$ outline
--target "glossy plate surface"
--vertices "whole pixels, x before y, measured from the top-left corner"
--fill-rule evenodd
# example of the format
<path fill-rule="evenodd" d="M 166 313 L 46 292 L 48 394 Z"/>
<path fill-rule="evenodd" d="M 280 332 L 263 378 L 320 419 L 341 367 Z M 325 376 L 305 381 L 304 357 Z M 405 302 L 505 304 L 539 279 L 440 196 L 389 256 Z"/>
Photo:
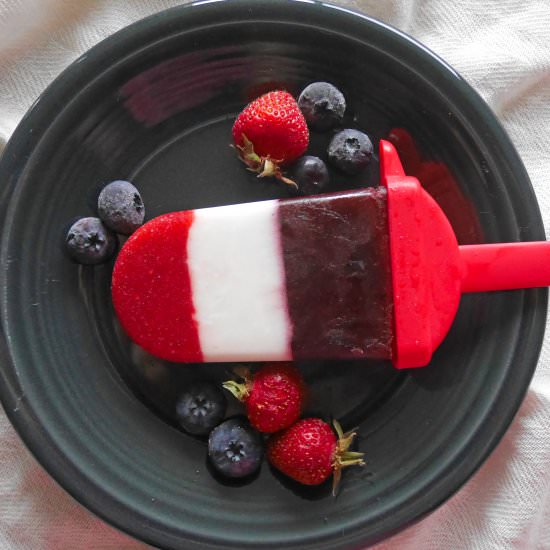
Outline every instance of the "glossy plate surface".
<path fill-rule="evenodd" d="M 452 330 L 428 368 L 399 373 L 389 365 L 376 363 L 315 363 L 300 365 L 312 387 L 311 412 L 342 419 L 345 428 L 359 426 L 359 448 L 366 453 L 367 467 L 346 473 L 339 498 L 331 498 L 327 487 L 306 491 L 274 474 L 266 464 L 255 481 L 238 486 L 223 485 L 210 474 L 205 458 L 205 444 L 176 430 L 172 412 L 176 393 L 187 380 L 203 377 L 222 379 L 229 373 L 226 364 L 208 367 L 168 365 L 146 356 L 122 335 L 113 315 L 109 287 L 112 265 L 80 269 L 65 258 L 61 245 L 65 229 L 76 216 L 91 215 L 100 186 L 114 179 L 131 179 L 142 192 L 149 218 L 169 211 L 289 196 L 285 187 L 247 174 L 229 146 L 232 121 L 246 101 L 279 85 L 296 94 L 311 80 L 329 80 L 342 89 L 349 102 L 347 123 L 368 132 L 375 141 L 390 137 L 401 151 L 406 170 L 417 175 L 447 212 L 461 243 L 545 239 L 536 199 L 517 153 L 485 104 L 452 69 L 419 44 L 383 24 L 332 6 L 305 2 L 236 0 L 176 8 L 145 20 L 114 35 L 78 60 L 50 86 L 18 127 L 0 163 L 2 239 L 2 325 L 0 393 L 5 409 L 28 446 L 52 475 L 81 502 L 111 523 L 156 546 L 174 548 L 288 548 L 313 549 L 358 548 L 390 534 L 438 506 L 465 482 L 497 443 L 519 407 L 535 367 L 543 336 L 547 298 L 547 289 L 464 296 Z M 377 184 L 377 162 L 359 179 L 334 178 L 331 190 Z M 310 151 L 323 152 L 329 136 L 315 135 Z"/>

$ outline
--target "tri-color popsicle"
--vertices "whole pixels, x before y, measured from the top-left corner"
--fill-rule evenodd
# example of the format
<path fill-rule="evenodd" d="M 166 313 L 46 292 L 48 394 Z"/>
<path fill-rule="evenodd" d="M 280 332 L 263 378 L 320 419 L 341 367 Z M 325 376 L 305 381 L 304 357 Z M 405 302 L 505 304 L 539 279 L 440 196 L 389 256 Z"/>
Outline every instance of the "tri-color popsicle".
<path fill-rule="evenodd" d="M 154 355 L 175 361 L 189 362 L 285 360 L 334 357 L 343 358 L 363 357 L 390 358 L 392 337 L 391 293 L 385 189 L 377 188 L 302 199 L 274 200 L 166 214 L 151 221 L 136 232 L 120 252 L 113 275 L 113 297 L 116 310 L 124 328 L 135 341 Z"/>
<path fill-rule="evenodd" d="M 390 359 L 398 369 L 425 366 L 447 333 L 455 316 L 461 293 L 548 285 L 550 280 L 550 250 L 548 242 L 460 246 L 445 215 L 416 179 L 405 175 L 394 147 L 388 142 L 380 142 L 381 186 L 298 199 L 275 200 L 171 213 L 157 217 L 138 229 L 122 247 L 115 265 L 112 282 L 113 304 L 122 326 L 135 342 L 154 355 L 174 362 L 221 362 L 359 358 Z"/>

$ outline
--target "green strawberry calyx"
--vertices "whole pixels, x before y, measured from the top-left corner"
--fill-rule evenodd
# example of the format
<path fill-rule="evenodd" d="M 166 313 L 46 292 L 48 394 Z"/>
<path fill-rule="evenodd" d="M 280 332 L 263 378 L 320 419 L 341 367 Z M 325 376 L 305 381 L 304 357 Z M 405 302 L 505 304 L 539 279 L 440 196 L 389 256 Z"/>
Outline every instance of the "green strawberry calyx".
<path fill-rule="evenodd" d="M 269 157 L 261 157 L 255 152 L 253 143 L 247 137 L 243 132 L 242 137 L 243 145 L 237 145 L 236 147 L 239 153 L 239 157 L 246 165 L 249 170 L 257 173 L 257 177 L 275 177 L 286 184 L 297 188 L 297 184 L 292 180 L 283 175 L 280 166 L 281 161 L 273 159 Z"/>
<path fill-rule="evenodd" d="M 338 438 L 332 464 L 334 470 L 332 492 L 333 496 L 336 496 L 341 478 L 341 473 L 343 468 L 355 465 L 360 466 L 366 465 L 363 459 L 364 453 L 348 451 L 357 433 L 353 430 L 344 433 L 339 421 L 333 420 L 333 425 Z"/>
<path fill-rule="evenodd" d="M 252 383 L 250 370 L 245 367 L 233 369 L 236 375 L 242 379 L 242 382 L 238 382 L 234 380 L 228 380 L 222 383 L 222 387 L 231 393 L 234 397 L 240 401 L 244 401 L 249 396 L 252 389 Z"/>

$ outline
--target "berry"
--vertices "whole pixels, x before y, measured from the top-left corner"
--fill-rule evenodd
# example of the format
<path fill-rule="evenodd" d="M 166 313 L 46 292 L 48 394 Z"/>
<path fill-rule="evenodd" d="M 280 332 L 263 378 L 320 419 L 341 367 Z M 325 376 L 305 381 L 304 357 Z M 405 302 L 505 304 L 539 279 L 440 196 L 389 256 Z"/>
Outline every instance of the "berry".
<path fill-rule="evenodd" d="M 132 184 L 126 181 L 118 180 L 110 183 L 104 187 L 99 196 L 98 201 L 98 213 L 103 222 L 111 229 L 119 234 L 129 235 L 142 225 L 145 217 L 145 210 L 143 202 L 139 192 Z"/>
<path fill-rule="evenodd" d="M 218 472 L 227 477 L 236 478 L 244 477 L 253 474 L 260 466 L 263 456 L 263 446 L 260 434 L 253 429 L 245 418 L 234 418 L 225 421 L 211 431 L 208 442 L 208 455 L 211 463 Z"/>
<path fill-rule="evenodd" d="M 292 167 L 292 178 L 298 186 L 299 192 L 304 195 L 310 195 L 322 192 L 327 186 L 329 182 L 329 173 L 326 165 L 323 160 L 315 156 L 306 155 L 300 158 Z"/>
<path fill-rule="evenodd" d="M 333 85 L 327 82 L 315 82 L 308 85 L 301 93 L 298 99 L 298 104 L 303 113 L 308 124 L 313 130 L 320 131 L 326 131 L 342 123 L 343 118 L 346 107 L 346 102 L 343 94 Z"/>
<path fill-rule="evenodd" d="M 107 228 L 99 218 L 91 217 L 85 217 L 76 221 L 70 228 L 66 236 L 65 243 L 67 251 L 72 258 L 80 264 L 91 265 L 99 264 L 108 261 L 113 255 L 117 247 L 117 240 L 116 235 Z"/>
<path fill-rule="evenodd" d="M 367 135 L 355 129 L 346 129 L 335 134 L 330 143 L 328 149 L 328 158 L 331 163 L 345 173 L 349 175 L 353 175 L 358 173 L 368 165 L 373 155 L 373 147 L 372 143 Z"/>
<path fill-rule="evenodd" d="M 353 452 L 348 451 L 356 433 L 349 432 L 344 434 L 338 422 L 333 422 L 338 438 L 327 423 L 317 418 L 307 418 L 298 421 L 288 429 L 271 437 L 268 443 L 267 454 L 268 459 L 273 466 L 284 474 L 305 485 L 317 485 L 322 483 L 334 473 L 333 484 L 334 495 L 341 476 L 342 468 L 352 465 L 365 465 L 362 459 L 363 453 Z"/>
<path fill-rule="evenodd" d="M 280 168 L 282 164 L 290 162 L 301 156 L 307 148 L 309 143 L 309 134 L 307 124 L 301 111 L 292 95 L 285 91 L 278 90 L 266 93 L 252 102 L 240 113 L 235 122 L 232 131 L 234 142 L 242 161 L 253 171 L 258 172 L 259 176 L 274 176 L 289 184 L 294 184 L 282 175 Z"/>
<path fill-rule="evenodd" d="M 223 420 L 227 406 L 227 402 L 225 396 L 220 388 L 216 385 L 210 382 L 204 381 L 199 381 L 190 385 L 188 389 L 180 396 L 176 404 L 176 413 L 179 424 L 189 433 L 195 435 L 206 435 Z"/>
<path fill-rule="evenodd" d="M 251 378 L 247 372 L 244 376 L 244 383 L 239 383 L 231 380 L 224 383 L 223 387 L 232 393 L 238 399 L 245 403 L 247 416 L 252 426 L 261 432 L 270 433 L 285 429 L 293 424 L 300 417 L 305 395 L 305 386 L 299 370 L 290 363 L 271 363 L 266 365 Z"/>

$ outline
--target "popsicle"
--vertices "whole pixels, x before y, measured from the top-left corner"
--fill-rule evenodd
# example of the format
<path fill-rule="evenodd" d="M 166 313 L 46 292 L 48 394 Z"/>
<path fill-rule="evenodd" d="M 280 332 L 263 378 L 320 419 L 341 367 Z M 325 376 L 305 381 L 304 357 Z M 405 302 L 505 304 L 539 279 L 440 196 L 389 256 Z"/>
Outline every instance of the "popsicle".
<path fill-rule="evenodd" d="M 113 304 L 121 324 L 132 340 L 154 355 L 174 362 L 219 362 L 366 358 L 391 360 L 398 369 L 425 366 L 449 330 L 457 310 L 462 293 L 549 285 L 550 277 L 550 244 L 546 242 L 458 246 L 452 227 L 439 207 L 415 178 L 406 176 L 393 145 L 383 140 L 380 144 L 381 186 L 295 199 L 274 200 L 177 212 L 159 216 L 138 229 L 123 246 L 115 264 L 112 281 Z"/>
<path fill-rule="evenodd" d="M 378 188 L 300 199 L 274 200 L 173 213 L 158 217 L 139 229 L 120 251 L 113 274 L 113 301 L 122 326 L 136 342 L 153 354 L 170 360 L 187 362 L 288 360 L 331 357 L 346 358 L 361 357 L 390 358 L 392 337 L 392 303 L 390 279 L 386 200 L 386 189 Z"/>

